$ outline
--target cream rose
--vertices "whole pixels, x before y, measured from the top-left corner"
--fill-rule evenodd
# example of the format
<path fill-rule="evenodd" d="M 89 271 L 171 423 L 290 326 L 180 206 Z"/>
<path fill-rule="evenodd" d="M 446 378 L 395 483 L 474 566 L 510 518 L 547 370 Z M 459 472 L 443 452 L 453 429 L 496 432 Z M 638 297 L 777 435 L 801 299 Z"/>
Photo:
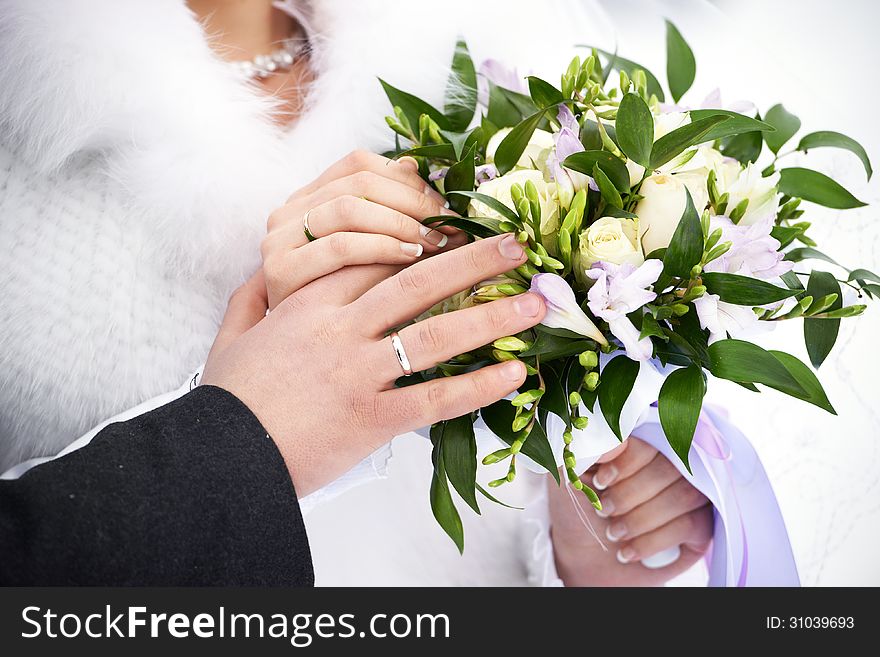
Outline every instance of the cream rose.
<path fill-rule="evenodd" d="M 739 225 L 751 225 L 769 216 L 775 216 L 778 211 L 779 203 L 778 186 L 780 174 L 777 172 L 767 177 L 762 176 L 759 168 L 754 163 L 750 163 L 744 168 L 740 168 L 737 163 L 735 171 L 732 164 L 723 177 L 719 176 L 719 193 L 729 193 L 729 198 L 725 213 L 729 214 L 743 200 L 748 199 L 748 205 L 745 213 L 739 221 Z"/>
<path fill-rule="evenodd" d="M 599 219 L 580 233 L 578 249 L 576 275 L 581 283 L 587 283 L 583 272 L 598 261 L 619 265 L 627 263 L 639 266 L 645 261 L 638 237 L 638 224 L 636 220 L 606 216 Z"/>
<path fill-rule="evenodd" d="M 556 183 L 545 181 L 541 172 L 531 169 L 522 169 L 512 171 L 502 176 L 480 184 L 478 191 L 494 198 L 515 210 L 511 194 L 511 187 L 515 184 L 525 187 L 526 181 L 531 181 L 537 189 L 541 211 L 541 224 L 540 228 L 542 235 L 553 235 L 559 228 L 560 223 L 559 214 L 559 203 Z M 471 216 L 482 216 L 503 219 L 501 215 L 477 200 L 471 200 L 467 213 Z M 555 238 L 545 245 L 552 252 L 551 246 L 555 248 Z"/>
<path fill-rule="evenodd" d="M 537 169 L 544 173 L 547 165 L 547 160 L 554 147 L 553 135 L 546 131 L 536 128 L 514 169 Z M 502 140 L 510 133 L 511 128 L 504 128 L 497 131 L 489 140 L 486 147 L 486 156 L 487 162 L 494 162 L 495 153 Z"/>
<path fill-rule="evenodd" d="M 649 177 L 642 184 L 639 193 L 643 197 L 636 207 L 635 212 L 639 220 L 639 232 L 641 243 L 645 253 L 650 253 L 659 248 L 664 248 L 668 246 L 686 207 L 686 189 L 690 192 L 697 212 L 701 213 L 708 202 L 708 191 L 706 185 L 706 174 L 699 172 L 686 172 L 675 174 L 657 174 Z"/>

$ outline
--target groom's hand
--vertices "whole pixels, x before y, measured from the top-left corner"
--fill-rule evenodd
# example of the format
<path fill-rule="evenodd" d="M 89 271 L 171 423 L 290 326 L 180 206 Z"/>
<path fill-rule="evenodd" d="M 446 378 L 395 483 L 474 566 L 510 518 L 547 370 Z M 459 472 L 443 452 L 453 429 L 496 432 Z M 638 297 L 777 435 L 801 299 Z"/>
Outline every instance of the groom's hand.
<path fill-rule="evenodd" d="M 260 281 L 252 281 L 231 300 L 229 312 L 201 381 L 224 388 L 242 400 L 260 420 L 284 458 L 299 495 L 304 495 L 335 479 L 393 436 L 443 420 L 457 417 L 505 397 L 521 385 L 527 373 L 522 362 L 514 361 L 485 367 L 477 371 L 397 389 L 394 382 L 404 374 L 389 334 L 442 300 L 485 279 L 508 272 L 526 261 L 525 253 L 512 234 L 480 241 L 417 263 L 388 278 L 378 271 L 347 286 L 328 286 L 326 277 L 304 286 L 263 317 L 268 303 L 254 291 Z M 412 370 L 417 371 L 538 324 L 546 312 L 540 296 L 524 294 L 434 317 L 401 328 L 398 335 Z"/>

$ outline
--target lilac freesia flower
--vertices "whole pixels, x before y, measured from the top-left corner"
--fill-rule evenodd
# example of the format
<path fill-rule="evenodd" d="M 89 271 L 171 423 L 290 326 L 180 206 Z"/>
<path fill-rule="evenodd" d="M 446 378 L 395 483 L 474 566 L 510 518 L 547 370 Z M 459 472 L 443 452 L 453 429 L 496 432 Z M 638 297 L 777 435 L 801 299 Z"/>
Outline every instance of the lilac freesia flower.
<path fill-rule="evenodd" d="M 780 250 L 780 243 L 770 235 L 774 224 L 773 216 L 769 216 L 762 220 L 748 226 L 734 224 L 729 218 L 721 216 L 711 218 L 711 230 L 721 228 L 722 234 L 719 243 L 730 241 L 732 245 L 729 251 L 706 265 L 705 271 L 737 274 L 762 279 L 774 279 L 791 270 L 795 263 L 784 260 L 784 255 Z"/>
<path fill-rule="evenodd" d="M 444 168 L 437 169 L 431 172 L 428 177 L 429 181 L 437 181 L 445 178 L 448 173 L 449 167 L 442 167 Z"/>
<path fill-rule="evenodd" d="M 709 344 L 727 338 L 728 333 L 733 338 L 743 337 L 755 331 L 760 325 L 760 320 L 751 307 L 737 305 L 721 301 L 719 295 L 705 294 L 693 301 L 694 306 L 697 312 L 701 327 L 710 331 Z"/>
<path fill-rule="evenodd" d="M 593 181 L 590 177 L 563 167 L 561 163 L 572 154 L 584 151 L 585 149 L 578 136 L 579 127 L 576 119 L 570 109 L 562 104 L 558 110 L 557 119 L 560 124 L 560 130 L 553 134 L 554 148 L 548 159 L 548 166 L 552 176 L 559 186 L 563 196 L 569 198 L 573 196 L 575 192 L 592 185 Z"/>
<path fill-rule="evenodd" d="M 489 82 L 501 87 L 520 93 L 527 94 L 528 90 L 525 83 L 525 76 L 518 73 L 516 69 L 510 68 L 498 60 L 489 58 L 483 61 L 478 70 L 478 101 L 484 107 L 488 106 L 489 88 Z"/>
<path fill-rule="evenodd" d="M 489 164 L 480 165 L 475 168 L 475 183 L 478 185 L 498 177 L 498 173 L 497 169 L 493 163 L 487 163 Z"/>
<path fill-rule="evenodd" d="M 578 305 L 573 291 L 565 279 L 558 275 L 549 273 L 543 273 L 532 276 L 530 291 L 541 296 L 544 300 L 547 310 L 546 314 L 541 324 L 551 328 L 559 328 L 566 329 L 593 339 L 603 345 L 607 344 L 607 340 L 601 332 Z"/>
<path fill-rule="evenodd" d="M 599 261 L 586 271 L 586 275 L 596 281 L 588 292 L 588 306 L 594 315 L 607 321 L 611 332 L 621 341 L 630 359 L 640 361 L 648 360 L 652 354 L 652 345 L 649 338 L 639 339 L 639 332 L 627 316 L 656 298 L 656 293 L 646 289 L 658 279 L 663 268 L 661 260 L 649 259 L 637 268 L 631 264 L 615 265 Z"/>

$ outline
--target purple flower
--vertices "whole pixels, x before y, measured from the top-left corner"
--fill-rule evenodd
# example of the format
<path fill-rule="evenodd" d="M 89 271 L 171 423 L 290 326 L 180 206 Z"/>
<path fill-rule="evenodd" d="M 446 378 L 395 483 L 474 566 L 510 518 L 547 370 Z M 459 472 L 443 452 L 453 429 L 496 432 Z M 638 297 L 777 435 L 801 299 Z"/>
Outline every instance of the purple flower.
<path fill-rule="evenodd" d="M 448 172 L 449 167 L 442 167 L 444 168 L 437 169 L 431 172 L 428 177 L 429 181 L 435 182 L 439 180 L 444 179 Z"/>
<path fill-rule="evenodd" d="M 629 358 L 633 360 L 642 361 L 649 359 L 652 354 L 652 345 L 649 338 L 639 339 L 639 332 L 627 316 L 656 298 L 656 293 L 646 289 L 656 281 L 660 275 L 663 265 L 660 260 L 650 259 L 637 268 L 631 264 L 616 265 L 602 262 L 595 263 L 592 268 L 586 271 L 586 275 L 596 281 L 588 292 L 588 305 L 593 314 L 608 322 L 612 334 L 621 341 Z"/>
<path fill-rule="evenodd" d="M 489 164 L 480 165 L 475 168 L 475 180 L 476 186 L 495 178 L 498 176 L 498 171 L 494 164 L 488 163 Z"/>
<path fill-rule="evenodd" d="M 760 325 L 760 320 L 751 307 L 737 305 L 721 301 L 719 295 L 705 294 L 693 301 L 702 328 L 710 330 L 709 344 L 726 338 L 729 333 L 733 338 L 744 337 L 753 332 Z"/>
<path fill-rule="evenodd" d="M 563 328 L 593 339 L 603 345 L 607 344 L 607 340 L 578 304 L 573 291 L 565 279 L 556 274 L 545 273 L 533 275 L 531 282 L 530 291 L 539 295 L 544 299 L 547 310 L 546 314 L 541 324 L 551 328 Z"/>
<path fill-rule="evenodd" d="M 495 59 L 485 59 L 478 69 L 478 101 L 484 107 L 488 106 L 489 88 L 489 82 L 501 87 L 520 93 L 527 94 L 528 90 L 525 84 L 525 76 L 519 74 L 516 69 L 511 68 Z"/>
<path fill-rule="evenodd" d="M 576 191 L 585 188 L 592 182 L 591 178 L 581 173 L 569 170 L 562 166 L 562 162 L 571 155 L 586 150 L 578 137 L 579 127 L 576 118 L 567 106 L 561 105 L 558 111 L 557 119 L 560 124 L 560 130 L 553 134 L 554 148 L 548 159 L 548 164 L 552 177 L 560 187 L 561 196 L 565 199 L 570 199 Z"/>
<path fill-rule="evenodd" d="M 732 246 L 723 256 L 706 264 L 705 271 L 737 274 L 762 279 L 773 279 L 791 270 L 794 262 L 784 260 L 784 255 L 780 250 L 780 243 L 770 235 L 774 224 L 774 218 L 770 216 L 751 225 L 746 226 L 734 224 L 728 217 L 716 216 L 711 219 L 711 230 L 719 228 L 723 231 L 719 242 L 731 241 Z"/>

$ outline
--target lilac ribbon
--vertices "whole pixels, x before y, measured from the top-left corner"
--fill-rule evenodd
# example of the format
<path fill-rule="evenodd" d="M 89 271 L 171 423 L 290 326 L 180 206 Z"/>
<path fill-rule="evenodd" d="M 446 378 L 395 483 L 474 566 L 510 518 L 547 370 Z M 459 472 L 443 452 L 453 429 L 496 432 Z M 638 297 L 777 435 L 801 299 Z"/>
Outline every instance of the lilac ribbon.
<path fill-rule="evenodd" d="M 649 409 L 633 432 L 636 437 L 647 442 L 664 454 L 690 483 L 704 494 L 714 506 L 715 524 L 712 549 L 707 556 L 709 571 L 709 586 L 799 586 L 799 579 L 786 528 L 769 480 L 754 449 L 744 435 L 730 423 L 720 409 L 705 406 L 698 424 L 689 456 L 693 474 L 689 474 L 670 446 L 660 425 L 656 408 Z"/>

